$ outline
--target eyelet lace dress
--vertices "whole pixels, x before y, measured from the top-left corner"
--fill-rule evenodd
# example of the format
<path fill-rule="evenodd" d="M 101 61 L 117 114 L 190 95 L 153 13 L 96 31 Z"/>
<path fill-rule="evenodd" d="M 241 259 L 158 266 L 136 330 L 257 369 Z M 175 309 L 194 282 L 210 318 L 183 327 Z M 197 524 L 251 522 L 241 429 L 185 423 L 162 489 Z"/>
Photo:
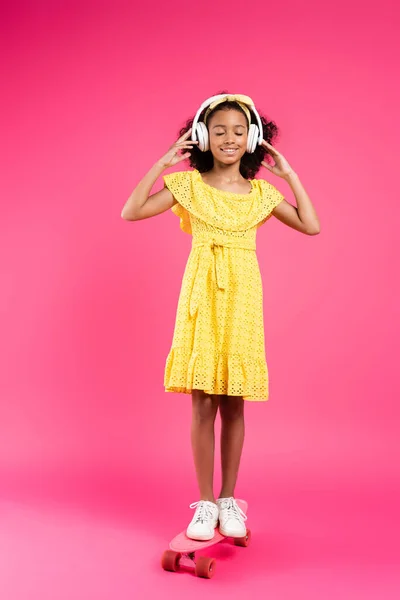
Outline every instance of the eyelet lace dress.
<path fill-rule="evenodd" d="M 171 209 L 179 218 L 182 231 L 192 236 L 192 246 L 185 268 L 178 303 L 172 345 L 166 360 L 164 376 L 165 392 L 191 393 L 194 388 L 210 394 L 241 396 L 248 401 L 268 401 L 269 382 L 264 343 L 263 288 L 256 251 L 256 236 L 258 228 L 270 218 L 272 210 L 285 198 L 271 183 L 261 179 L 250 180 L 252 190 L 246 194 L 239 194 L 217 189 L 205 183 L 197 170 L 173 173 L 163 176 L 164 184 L 172 193 L 177 202 Z"/>

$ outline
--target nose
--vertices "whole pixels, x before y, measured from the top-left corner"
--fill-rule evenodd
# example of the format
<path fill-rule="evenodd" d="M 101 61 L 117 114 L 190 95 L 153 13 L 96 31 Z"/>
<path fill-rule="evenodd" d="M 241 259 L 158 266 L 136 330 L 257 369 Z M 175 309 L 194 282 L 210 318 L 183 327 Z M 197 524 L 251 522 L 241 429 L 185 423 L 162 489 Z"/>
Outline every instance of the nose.
<path fill-rule="evenodd" d="M 225 136 L 224 143 L 227 145 L 231 144 L 234 140 L 234 136 L 233 133 L 228 131 Z"/>

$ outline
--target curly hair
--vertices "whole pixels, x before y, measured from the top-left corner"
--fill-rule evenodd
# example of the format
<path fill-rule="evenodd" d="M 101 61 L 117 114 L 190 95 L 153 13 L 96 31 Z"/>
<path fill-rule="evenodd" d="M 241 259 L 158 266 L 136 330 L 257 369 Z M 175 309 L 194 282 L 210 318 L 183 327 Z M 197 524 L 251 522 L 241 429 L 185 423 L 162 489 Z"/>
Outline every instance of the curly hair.
<path fill-rule="evenodd" d="M 245 152 L 241 160 L 239 169 L 242 176 L 247 179 L 253 178 L 260 169 L 262 160 L 271 164 L 271 157 L 265 148 L 257 144 L 254 153 Z M 195 145 L 190 151 L 191 153 L 187 160 L 192 168 L 197 169 L 201 174 L 212 169 L 214 161 L 213 156 L 210 150 L 203 152 Z M 270 144 L 277 139 L 279 132 L 278 128 L 274 121 L 269 120 L 258 111 L 263 127 L 263 138 Z M 209 114 L 208 120 L 217 110 L 236 110 L 245 114 L 237 102 L 225 101 L 214 108 Z M 194 120 L 194 116 L 187 120 L 185 125 L 179 131 L 178 137 L 183 135 L 189 130 L 192 125 Z M 252 123 L 256 123 L 254 114 L 250 110 L 252 118 Z M 206 108 L 201 113 L 199 120 L 203 119 Z M 225 89 L 217 94 L 229 94 Z"/>

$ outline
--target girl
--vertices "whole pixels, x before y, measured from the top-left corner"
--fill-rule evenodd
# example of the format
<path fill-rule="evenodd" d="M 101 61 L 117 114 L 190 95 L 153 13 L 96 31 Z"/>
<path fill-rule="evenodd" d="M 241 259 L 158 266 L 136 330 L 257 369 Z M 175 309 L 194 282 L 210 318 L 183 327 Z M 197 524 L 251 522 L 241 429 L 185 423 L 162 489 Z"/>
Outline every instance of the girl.
<path fill-rule="evenodd" d="M 190 119 L 180 133 L 180 137 L 154 165 L 133 190 L 122 211 L 122 218 L 135 221 L 152 217 L 170 209 L 179 217 L 181 229 L 192 236 L 192 246 L 185 269 L 178 304 L 172 345 L 166 360 L 164 382 L 166 392 L 180 392 L 192 395 L 191 443 L 201 500 L 189 505 L 196 510 L 187 530 L 188 537 L 199 540 L 212 539 L 216 525 L 225 536 L 242 537 L 246 535 L 245 516 L 236 502 L 234 495 L 244 438 L 244 401 L 266 401 L 268 397 L 268 372 L 264 348 L 263 297 L 262 283 L 256 253 L 256 232 L 273 215 L 283 223 L 304 234 L 315 235 L 320 231 L 318 216 L 297 174 L 282 155 L 271 144 L 278 132 L 276 124 L 259 115 L 251 99 L 242 95 L 229 95 L 224 92 L 205 101 L 194 119 Z M 214 495 L 213 484 L 214 456 L 214 424 L 218 408 L 221 416 L 221 440 L 222 486 L 217 500 Z M 295 197 L 297 206 L 290 204 L 273 185 L 262 179 L 253 179 L 261 165 L 288 182 Z M 153 185 L 164 170 L 188 159 L 193 170 L 177 172 L 163 176 L 164 189 L 150 195 Z"/>

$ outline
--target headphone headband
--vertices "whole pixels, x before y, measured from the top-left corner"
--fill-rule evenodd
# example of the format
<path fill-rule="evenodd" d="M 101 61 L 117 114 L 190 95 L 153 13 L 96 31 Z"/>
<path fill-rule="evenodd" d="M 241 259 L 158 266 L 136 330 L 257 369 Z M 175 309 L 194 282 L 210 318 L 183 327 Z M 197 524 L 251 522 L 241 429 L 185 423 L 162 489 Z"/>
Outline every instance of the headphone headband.
<path fill-rule="evenodd" d="M 248 121 L 248 125 L 251 126 L 251 114 L 249 108 L 248 109 L 249 102 L 247 102 L 247 97 L 240 95 L 228 95 L 216 100 L 209 105 L 204 114 L 203 121 L 206 125 L 209 114 L 218 106 L 218 105 L 227 101 L 236 103 L 244 112 Z M 244 101 L 242 100 L 246 100 L 246 104 Z"/>

